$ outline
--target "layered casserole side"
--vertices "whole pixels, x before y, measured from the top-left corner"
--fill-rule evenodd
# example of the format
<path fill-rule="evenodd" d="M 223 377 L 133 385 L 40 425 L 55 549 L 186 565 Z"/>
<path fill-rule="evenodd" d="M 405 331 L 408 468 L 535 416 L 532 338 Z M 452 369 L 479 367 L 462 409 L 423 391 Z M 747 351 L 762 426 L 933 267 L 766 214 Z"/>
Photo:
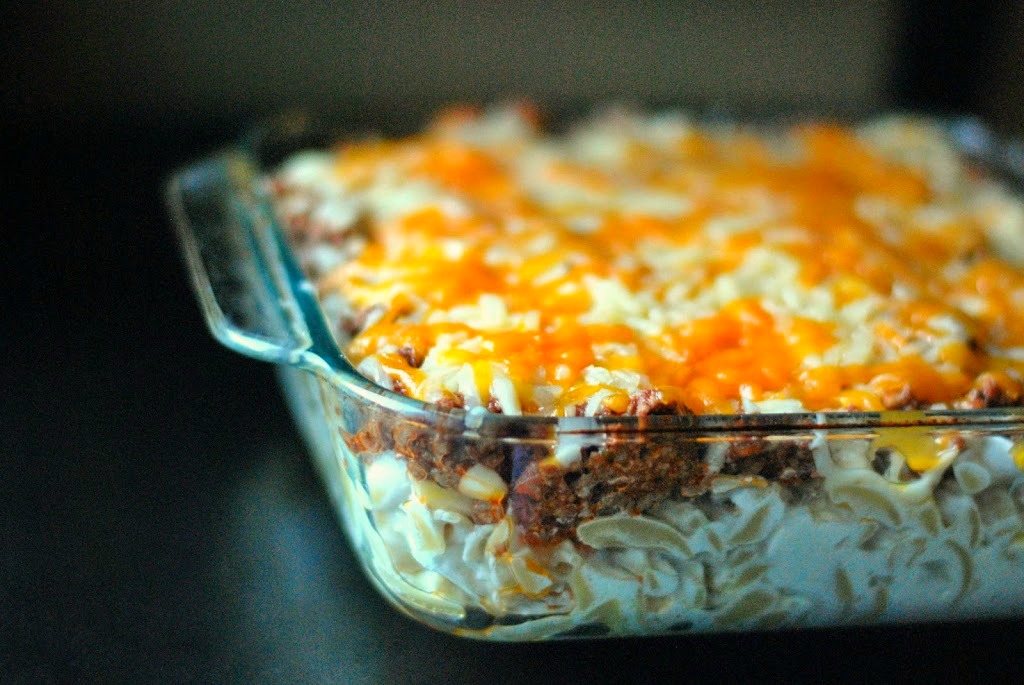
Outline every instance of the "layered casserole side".
<path fill-rule="evenodd" d="M 530 108 L 512 107 L 488 112 L 453 108 L 420 135 L 398 140 L 371 139 L 293 157 L 267 181 L 278 213 L 350 360 L 376 384 L 445 409 L 466 409 L 469 429 L 488 413 L 557 417 L 692 414 L 749 414 L 1024 407 L 1024 202 L 964 161 L 939 128 L 921 119 L 885 119 L 856 128 L 815 123 L 763 131 L 731 125 L 697 125 L 681 115 L 608 111 L 557 135 L 542 132 Z M 594 625 L 621 632 L 929 616 L 929 594 L 960 605 L 1000 583 L 1020 582 L 1024 531 L 1024 457 L 1019 433 L 997 436 L 906 429 L 885 434 L 775 436 L 738 432 L 716 439 L 683 438 L 674 433 L 536 436 L 498 442 L 418 428 L 367 410 L 341 446 L 363 473 L 351 483 L 392 572 L 420 589 L 483 612 L 503 636 L 543 636 Z M 813 568 L 802 567 L 816 544 L 839 553 Z"/>

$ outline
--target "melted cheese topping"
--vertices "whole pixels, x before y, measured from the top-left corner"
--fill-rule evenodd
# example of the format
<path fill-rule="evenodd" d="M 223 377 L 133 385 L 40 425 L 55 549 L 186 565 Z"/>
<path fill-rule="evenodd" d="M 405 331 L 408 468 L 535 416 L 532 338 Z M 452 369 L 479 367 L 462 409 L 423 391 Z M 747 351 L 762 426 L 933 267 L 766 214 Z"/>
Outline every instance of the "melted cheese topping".
<path fill-rule="evenodd" d="M 541 133 L 530 110 L 513 108 L 483 114 L 459 109 L 443 114 L 427 132 L 404 140 L 349 143 L 329 154 L 303 155 L 285 166 L 275 180 L 285 218 L 336 217 L 332 232 L 360 239 L 320 271 L 316 282 L 324 300 L 342 301 L 344 311 L 364 313 L 361 330 L 348 342 L 346 353 L 369 377 L 413 397 L 511 413 L 566 415 L 634 412 L 641 395 L 693 413 L 733 413 L 745 411 L 866 410 L 990 402 L 995 387 L 1003 404 L 1020 403 L 1024 368 L 1024 253 L 1024 204 L 964 165 L 936 128 L 917 121 L 887 120 L 857 130 L 824 124 L 803 125 L 769 135 L 735 127 L 697 127 L 682 116 L 610 112 L 557 137 Z"/>

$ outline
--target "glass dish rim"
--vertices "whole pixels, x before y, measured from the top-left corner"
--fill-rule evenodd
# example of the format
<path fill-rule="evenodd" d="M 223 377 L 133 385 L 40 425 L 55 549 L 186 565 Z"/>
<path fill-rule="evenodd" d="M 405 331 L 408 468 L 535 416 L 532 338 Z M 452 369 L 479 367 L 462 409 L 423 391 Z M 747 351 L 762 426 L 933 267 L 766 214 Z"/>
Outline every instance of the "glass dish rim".
<path fill-rule="evenodd" d="M 494 414 L 483 409 L 444 408 L 382 387 L 359 374 L 346 358 L 325 319 L 313 286 L 301 268 L 273 209 L 271 198 L 253 181 L 268 172 L 271 166 L 261 162 L 260 146 L 279 145 L 288 138 L 304 142 L 289 151 L 293 153 L 312 148 L 306 141 L 323 137 L 335 144 L 345 138 L 338 133 L 352 129 L 333 114 L 306 110 L 281 114 L 251 126 L 234 144 L 222 153 L 236 169 L 239 162 L 249 167 L 240 182 L 237 178 L 231 191 L 249 220 L 266 225 L 273 248 L 270 255 L 290 303 L 277 300 L 282 309 L 291 304 L 291 321 L 304 327 L 299 336 L 310 343 L 281 361 L 315 372 L 329 382 L 384 411 L 400 414 L 403 420 L 422 423 L 436 429 L 478 432 L 482 435 L 527 436 L 542 434 L 634 434 L 661 433 L 750 435 L 854 429 L 915 428 L 992 430 L 998 426 L 1024 430 L 1024 406 L 977 409 L 927 409 L 872 412 L 813 411 L 792 413 L 730 414 L 619 415 L 584 417 Z M 1024 144 L 999 138 L 976 117 L 922 117 L 940 126 L 962 154 L 1019 194 L 1024 194 Z M 802 112 L 789 112 L 757 117 L 730 116 L 719 113 L 703 117 L 689 109 L 675 108 L 643 108 L 644 112 L 679 111 L 691 114 L 696 122 L 710 121 L 763 128 L 824 117 Z M 167 191 L 172 196 L 190 172 L 198 169 L 200 164 L 183 169 L 172 177 Z M 866 117 L 827 117 L 829 121 L 853 123 L 870 119 Z M 187 229 L 179 216 L 178 227 L 183 234 Z"/>

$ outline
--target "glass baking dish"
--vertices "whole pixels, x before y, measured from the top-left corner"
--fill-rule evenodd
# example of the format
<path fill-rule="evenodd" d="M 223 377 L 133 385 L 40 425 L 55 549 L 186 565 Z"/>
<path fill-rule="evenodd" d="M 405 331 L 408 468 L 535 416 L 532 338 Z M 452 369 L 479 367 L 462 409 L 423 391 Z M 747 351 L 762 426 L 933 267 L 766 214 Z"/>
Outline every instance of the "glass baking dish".
<path fill-rule="evenodd" d="M 359 374 L 344 357 L 257 180 L 292 152 L 337 141 L 339 129 L 298 116 L 256 130 L 236 146 L 179 172 L 169 184 L 168 198 L 199 302 L 214 336 L 230 349 L 277 365 L 287 400 L 368 577 L 396 608 L 434 628 L 469 637 L 503 640 L 846 625 L 1024 616 L 1024 408 L 795 414 L 547 418 L 439 408 L 379 387 Z M 971 119 L 942 123 L 962 152 L 1018 187 L 1024 175 L 1024 156 Z M 713 472 L 711 490 L 694 495 L 687 487 Z M 907 463 L 930 464 L 909 477 Z"/>

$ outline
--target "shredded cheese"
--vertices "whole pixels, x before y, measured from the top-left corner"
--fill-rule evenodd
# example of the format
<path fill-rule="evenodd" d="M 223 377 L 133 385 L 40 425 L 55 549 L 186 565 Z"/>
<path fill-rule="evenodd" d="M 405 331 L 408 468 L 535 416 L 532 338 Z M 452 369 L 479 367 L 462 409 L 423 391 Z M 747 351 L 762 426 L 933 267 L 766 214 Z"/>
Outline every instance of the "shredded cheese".
<path fill-rule="evenodd" d="M 345 144 L 331 156 L 299 156 L 276 178 L 283 207 L 296 207 L 352 225 L 362 222 L 367 235 L 353 256 L 327 270 L 316 283 L 323 298 L 343 298 L 349 311 L 383 311 L 348 340 L 346 353 L 370 376 L 414 397 L 513 412 L 570 415 L 631 412 L 638 393 L 651 391 L 676 410 L 698 413 L 828 409 L 858 411 L 991 402 L 995 382 L 1001 403 L 1021 403 L 1024 374 L 1024 274 L 1015 260 L 1024 241 L 1024 204 L 965 166 L 935 128 L 911 120 L 881 121 L 859 130 L 826 124 L 803 125 L 769 134 L 733 127 L 698 127 L 684 118 L 611 112 L 560 136 L 544 135 L 532 110 L 511 108 L 485 113 L 453 109 L 415 138 Z"/>

